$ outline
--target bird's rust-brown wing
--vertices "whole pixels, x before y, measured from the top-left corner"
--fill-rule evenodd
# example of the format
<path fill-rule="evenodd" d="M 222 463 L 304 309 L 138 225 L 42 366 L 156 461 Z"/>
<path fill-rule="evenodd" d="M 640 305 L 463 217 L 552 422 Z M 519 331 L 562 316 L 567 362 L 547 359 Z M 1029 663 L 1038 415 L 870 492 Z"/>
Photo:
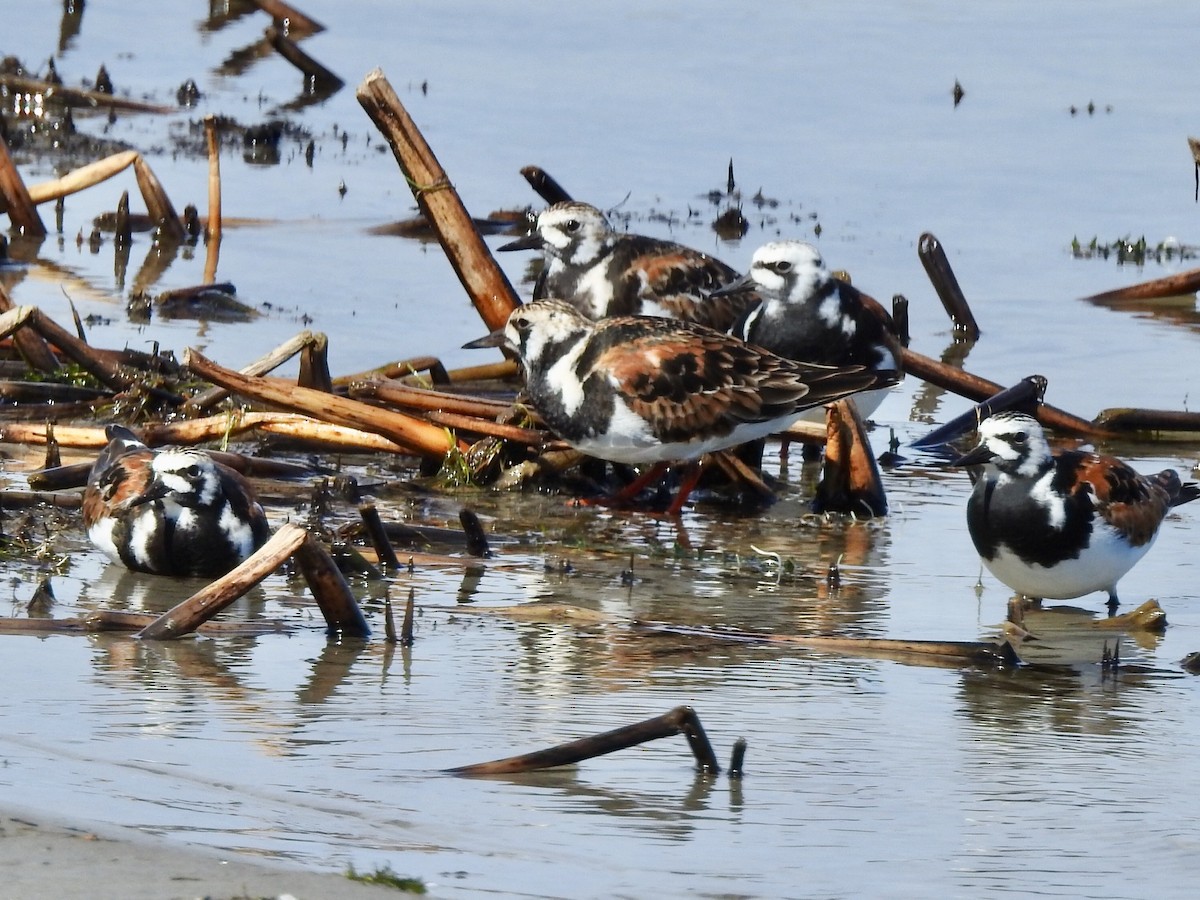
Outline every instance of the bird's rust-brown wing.
<path fill-rule="evenodd" d="M 1174 491 L 1170 490 L 1170 478 L 1163 478 L 1167 473 L 1152 477 L 1143 476 L 1124 462 L 1113 457 L 1095 454 L 1079 454 L 1075 470 L 1075 493 L 1086 492 L 1090 494 L 1098 515 L 1128 538 L 1132 546 L 1140 546 L 1151 540 L 1169 509 Z M 1178 475 L 1173 479 L 1178 491 Z"/>

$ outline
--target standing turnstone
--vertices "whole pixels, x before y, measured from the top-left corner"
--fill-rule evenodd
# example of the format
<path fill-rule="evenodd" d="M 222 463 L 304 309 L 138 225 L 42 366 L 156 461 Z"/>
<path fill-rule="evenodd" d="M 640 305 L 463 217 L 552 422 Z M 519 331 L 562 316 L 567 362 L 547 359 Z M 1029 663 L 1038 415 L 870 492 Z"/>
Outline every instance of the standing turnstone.
<path fill-rule="evenodd" d="M 601 211 L 586 203 L 568 201 L 554 204 L 540 213 L 530 234 L 497 248 L 501 251 L 536 249 L 543 251 L 545 264 L 533 290 L 533 299 L 558 298 L 573 304 L 590 320 L 619 315 L 652 315 L 695 322 L 725 332 L 754 298 L 739 294 L 723 298 L 708 298 L 707 293 L 740 277 L 737 272 L 707 254 L 670 241 L 615 231 Z"/>
<path fill-rule="evenodd" d="M 639 489 L 669 461 L 692 461 L 705 454 L 773 434 L 793 422 L 802 411 L 860 391 L 893 383 L 896 373 L 875 373 L 862 366 L 828 367 L 785 360 L 724 333 L 695 324 L 648 316 L 612 317 L 593 322 L 563 300 L 547 299 L 532 302 L 512 312 L 505 327 L 465 346 L 469 348 L 503 346 L 518 354 L 526 377 L 526 394 L 551 431 L 583 453 L 613 462 L 659 464 L 635 484 Z M 692 484 L 685 485 L 668 512 L 677 514 Z"/>
<path fill-rule="evenodd" d="M 100 454 L 91 471 L 83 498 L 83 519 L 90 540 L 111 559 L 135 571 L 178 576 L 220 576 L 247 558 L 269 538 L 269 526 L 249 484 L 242 476 L 198 449 L 175 448 L 153 451 L 125 427 L 110 424 L 106 432 L 110 442 Z"/>
<path fill-rule="evenodd" d="M 1150 548 L 1169 509 L 1200 497 L 1200 485 L 1182 482 L 1173 469 L 1146 477 L 1116 458 L 1082 451 L 1051 452 L 1039 422 L 1024 413 L 1001 412 L 980 422 L 978 446 L 952 464 L 960 466 L 985 465 L 975 482 L 967 509 L 968 528 L 975 546 L 988 570 L 1009 588 L 1029 598 L 1070 599 L 1101 589 L 1108 593 L 1110 613 L 1118 606 L 1116 583 Z"/>
<path fill-rule="evenodd" d="M 716 291 L 717 297 L 747 293 L 761 298 L 761 303 L 749 307 L 730 332 L 746 341 L 789 359 L 834 366 L 859 365 L 875 371 L 900 371 L 901 344 L 890 315 L 877 302 L 829 273 L 817 249 L 805 242 L 788 240 L 768 243 L 754 251 L 749 275 Z M 889 389 L 884 389 L 857 394 L 854 401 L 862 418 L 866 418 L 879 406 Z"/>

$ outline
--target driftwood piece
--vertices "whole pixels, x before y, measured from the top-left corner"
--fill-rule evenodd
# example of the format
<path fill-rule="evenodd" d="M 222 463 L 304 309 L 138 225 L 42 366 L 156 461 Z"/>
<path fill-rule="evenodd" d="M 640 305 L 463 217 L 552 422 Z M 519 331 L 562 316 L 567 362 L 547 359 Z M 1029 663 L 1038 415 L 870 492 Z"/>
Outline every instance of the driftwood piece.
<path fill-rule="evenodd" d="M 364 638 L 370 636 L 370 629 L 345 579 L 331 556 L 316 539 L 309 534 L 306 541 L 295 552 L 296 561 L 325 618 L 328 634 L 332 637 L 338 636 Z"/>
<path fill-rule="evenodd" d="M 134 162 L 135 176 L 149 215 L 160 235 L 171 241 L 182 242 L 187 237 L 181 220 L 160 181 L 142 156 L 138 155 Z"/>
<path fill-rule="evenodd" d="M 466 450 L 466 445 L 459 442 L 445 430 L 422 420 L 397 412 L 378 409 L 357 401 L 310 389 L 296 387 L 282 388 L 264 380 L 248 378 L 214 363 L 190 347 L 185 354 L 184 363 L 199 377 L 246 397 L 336 424 L 344 425 L 381 435 L 421 455 L 441 459 L 451 449 Z"/>
<path fill-rule="evenodd" d="M 302 351 L 311 342 L 319 338 L 312 331 L 303 331 L 240 370 L 240 374 L 249 377 L 254 377 L 266 375 Z M 214 388 L 190 398 L 186 405 L 189 409 L 204 410 L 218 403 L 229 395 L 228 391 L 222 388 Z"/>
<path fill-rule="evenodd" d="M 163 114 L 177 112 L 177 107 L 167 106 L 141 101 L 93 90 L 73 88 L 39 79 L 0 72 L 0 86 L 5 86 L 16 92 L 42 94 L 47 101 L 60 101 L 69 106 L 88 109 L 107 108 L 133 112 L 142 112 Z"/>
<path fill-rule="evenodd" d="M 866 435 L 866 430 L 860 415 L 852 401 L 843 398 L 827 407 L 827 436 L 823 476 L 817 488 L 814 509 L 818 512 L 866 513 L 871 516 L 886 516 L 888 506 L 878 465 Z"/>
<path fill-rule="evenodd" d="M 508 412 L 513 407 L 510 402 L 472 397 L 429 389 L 412 387 L 393 380 L 351 381 L 348 394 L 357 399 L 374 399 L 390 405 L 426 411 L 435 410 L 482 418 L 495 418 Z"/>
<path fill-rule="evenodd" d="M 100 183 L 114 176 L 134 164 L 140 155 L 137 151 L 130 150 L 120 152 L 80 167 L 57 179 L 29 186 L 29 194 L 34 203 L 38 204 L 52 200 L 57 200 Z"/>
<path fill-rule="evenodd" d="M 512 310 L 520 305 L 520 300 L 503 272 L 493 259 L 445 172 L 381 70 L 376 69 L 367 75 L 357 91 L 358 101 L 389 143 L 422 212 L 432 225 L 447 256 L 487 327 L 494 330 L 503 326 Z"/>
<path fill-rule="evenodd" d="M 0 197 L 4 202 L 12 225 L 22 233 L 34 237 L 43 237 L 48 233 L 40 218 L 33 200 L 8 152 L 6 142 L 0 137 Z"/>
<path fill-rule="evenodd" d="M 1101 411 L 1095 419 L 1096 424 L 1104 430 L 1114 432 L 1200 432 L 1200 412 L 1160 410 L 1137 408 L 1111 408 Z"/>
<path fill-rule="evenodd" d="M 1200 288 L 1200 269 L 1193 269 L 1184 272 L 1145 282 L 1091 295 L 1081 299 L 1088 302 L 1103 304 L 1131 300 L 1155 299 L 1196 293 Z"/>
<path fill-rule="evenodd" d="M 478 764 L 446 769 L 447 774 L 471 777 L 519 773 L 572 764 L 635 746 L 650 741 L 683 733 L 687 739 L 700 771 L 709 775 L 719 774 L 720 767 L 695 710 L 689 706 L 679 706 L 667 713 L 641 722 L 539 751 Z"/>
<path fill-rule="evenodd" d="M 40 314 L 35 307 L 15 307 L 6 290 L 0 285 L 0 332 L 0 336 L 11 336 L 19 354 L 28 367 L 37 371 L 54 372 L 59 369 L 58 360 L 46 342 L 38 332 L 25 326 L 31 322 L 35 316 Z"/>
<path fill-rule="evenodd" d="M 317 33 L 325 30 L 325 26 L 294 7 L 280 0 L 250 0 L 254 5 L 272 17 L 278 27 L 290 35 L 304 35 Z"/>
<path fill-rule="evenodd" d="M 275 571 L 309 539 L 308 533 L 298 525 L 289 523 L 282 526 L 263 547 L 244 562 L 162 615 L 138 633 L 138 637 L 145 639 L 174 639 L 188 634 L 223 610 Z"/>
<path fill-rule="evenodd" d="M 918 241 L 918 255 L 943 305 L 951 319 L 955 332 L 961 334 L 966 340 L 975 341 L 980 335 L 980 330 L 940 243 L 936 237 L 927 231 L 921 235 Z"/>

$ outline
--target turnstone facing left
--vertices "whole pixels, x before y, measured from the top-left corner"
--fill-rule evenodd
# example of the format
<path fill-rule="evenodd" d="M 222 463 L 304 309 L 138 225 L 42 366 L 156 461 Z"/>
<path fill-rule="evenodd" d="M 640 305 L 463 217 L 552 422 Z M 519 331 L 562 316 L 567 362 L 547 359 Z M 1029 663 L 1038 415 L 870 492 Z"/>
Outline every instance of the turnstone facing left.
<path fill-rule="evenodd" d="M 896 376 L 872 372 L 861 366 L 825 367 L 786 360 L 723 333 L 699 325 L 648 316 L 612 317 L 593 322 L 565 301 L 546 298 L 513 310 L 505 327 L 465 346 L 469 348 L 503 346 L 518 354 L 526 377 L 526 394 L 551 431 L 583 453 L 606 460 L 632 464 L 695 460 L 707 452 L 724 449 L 780 431 L 805 410 L 866 389 L 887 385 Z M 669 511 L 676 514 L 687 494 L 682 491 Z"/>
<path fill-rule="evenodd" d="M 736 271 L 705 253 L 671 241 L 615 231 L 599 208 L 581 202 L 569 201 L 553 204 L 539 214 L 531 234 L 498 247 L 500 251 L 535 249 L 543 251 L 544 265 L 533 292 L 533 299 L 558 298 L 574 305 L 590 320 L 619 315 L 652 315 L 691 321 L 725 332 L 755 298 L 742 294 L 710 299 L 708 293 L 740 277 Z"/>
<path fill-rule="evenodd" d="M 718 297 L 748 291 L 762 300 L 759 304 L 750 306 L 730 330 L 734 335 L 785 358 L 827 365 L 861 365 L 876 371 L 900 371 L 901 342 L 889 313 L 876 301 L 829 273 L 817 248 L 796 239 L 767 243 L 754 252 L 749 273 L 742 279 L 716 291 Z M 864 419 L 878 407 L 887 393 L 887 389 L 859 394 L 853 400 Z"/>
<path fill-rule="evenodd" d="M 1182 482 L 1173 469 L 1146 477 L 1114 457 L 1081 451 L 1051 452 L 1040 423 L 1024 413 L 1002 412 L 982 420 L 977 447 L 952 463 L 961 466 L 984 465 L 968 502 L 967 518 L 970 535 L 987 569 L 1008 587 L 1029 598 L 1070 599 L 1101 590 L 1108 592 L 1110 612 L 1118 605 L 1116 583 L 1148 552 L 1169 509 L 1200 497 L 1200 485 Z"/>
<path fill-rule="evenodd" d="M 90 540 L 111 559 L 135 571 L 176 576 L 220 576 L 244 560 L 269 539 L 269 524 L 249 484 L 241 475 L 198 449 L 171 448 L 155 451 L 144 444 L 127 428 L 111 424 L 106 431 L 109 441 L 91 469 L 83 500 L 83 519 Z"/>

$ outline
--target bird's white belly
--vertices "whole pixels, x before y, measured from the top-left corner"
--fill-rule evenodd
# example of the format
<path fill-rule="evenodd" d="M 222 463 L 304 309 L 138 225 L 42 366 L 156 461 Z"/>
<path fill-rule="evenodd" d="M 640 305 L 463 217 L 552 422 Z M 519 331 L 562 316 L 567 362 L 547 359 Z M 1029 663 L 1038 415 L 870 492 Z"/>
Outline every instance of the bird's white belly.
<path fill-rule="evenodd" d="M 994 559 L 984 561 L 985 566 L 999 580 L 1016 592 L 1032 598 L 1073 599 L 1095 591 L 1114 590 L 1117 582 L 1147 552 L 1153 540 L 1136 548 L 1123 541 L 1115 531 L 1106 525 L 1098 524 L 1093 532 L 1090 545 L 1077 557 L 1063 561 L 1051 567 L 1027 564 L 1001 544 Z"/>

